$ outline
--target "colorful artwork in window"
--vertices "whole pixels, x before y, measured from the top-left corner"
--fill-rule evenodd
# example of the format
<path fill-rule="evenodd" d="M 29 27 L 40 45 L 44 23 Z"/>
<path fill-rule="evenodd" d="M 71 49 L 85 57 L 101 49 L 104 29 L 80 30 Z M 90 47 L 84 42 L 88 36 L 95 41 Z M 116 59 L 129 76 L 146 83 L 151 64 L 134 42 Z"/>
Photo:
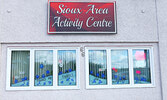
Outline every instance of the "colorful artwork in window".
<path fill-rule="evenodd" d="M 76 50 L 58 50 L 58 86 L 71 86 L 76 85 Z"/>
<path fill-rule="evenodd" d="M 35 73 L 34 78 L 35 86 L 52 86 L 53 84 L 53 51 L 51 50 L 36 50 L 35 53 Z"/>
<path fill-rule="evenodd" d="M 29 77 L 30 61 L 30 52 L 28 51 L 12 51 L 11 58 L 11 82 L 10 86 L 13 87 L 29 86 Z"/>
<path fill-rule="evenodd" d="M 150 63 L 149 50 L 144 50 L 140 49 L 138 50 L 133 50 L 133 65 L 134 69 L 133 67 L 134 73 L 134 83 L 137 84 L 150 84 L 151 82 L 151 78 L 150 67 Z"/>
<path fill-rule="evenodd" d="M 111 66 L 112 70 L 111 68 L 112 74 L 112 84 L 129 84 L 129 69 L 128 50 L 111 50 Z"/>
<path fill-rule="evenodd" d="M 106 50 L 89 50 L 89 85 L 107 85 L 107 61 Z"/>

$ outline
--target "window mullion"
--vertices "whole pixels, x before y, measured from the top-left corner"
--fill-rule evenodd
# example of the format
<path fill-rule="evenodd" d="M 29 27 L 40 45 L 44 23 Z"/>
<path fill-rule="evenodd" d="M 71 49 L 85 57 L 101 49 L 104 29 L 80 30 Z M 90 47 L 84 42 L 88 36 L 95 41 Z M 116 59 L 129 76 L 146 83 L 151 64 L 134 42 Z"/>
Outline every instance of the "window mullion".
<path fill-rule="evenodd" d="M 31 49 L 30 52 L 30 77 L 29 75 L 30 81 L 30 88 L 32 88 L 33 90 L 34 86 L 34 59 L 35 61 L 34 56 L 35 58 L 34 53 L 34 49 Z"/>
<path fill-rule="evenodd" d="M 109 49 L 107 49 L 107 78 L 108 86 L 111 87 L 112 85 L 112 78 L 111 65 L 111 50 Z"/>
<path fill-rule="evenodd" d="M 130 85 L 132 85 L 133 87 L 134 83 L 134 76 L 133 72 L 134 74 L 133 69 L 133 62 L 132 49 L 128 49 L 129 59 L 129 71 L 130 77 L 129 75 L 130 81 Z"/>
<path fill-rule="evenodd" d="M 58 85 L 57 84 L 57 77 L 58 79 L 57 72 L 58 68 L 57 67 L 57 50 L 53 50 L 53 86 L 55 89 Z"/>
<path fill-rule="evenodd" d="M 89 88 L 89 60 L 88 53 L 88 49 L 85 49 L 85 60 L 86 68 L 85 66 L 86 70 L 86 87 Z"/>
<path fill-rule="evenodd" d="M 6 74 L 7 78 L 6 81 L 7 86 L 6 89 L 9 89 L 10 88 L 10 84 L 11 70 L 11 57 L 12 53 L 10 49 L 8 49 L 8 51 L 7 58 L 8 56 L 7 63 L 7 76 Z"/>
<path fill-rule="evenodd" d="M 149 52 L 150 66 L 151 78 L 151 84 L 154 85 L 155 85 L 154 74 L 155 76 L 154 70 L 154 66 L 153 68 L 154 64 L 154 60 L 153 57 L 154 59 L 153 55 L 154 56 L 153 52 L 153 48 L 151 48 L 150 47 Z"/>
<path fill-rule="evenodd" d="M 76 81 L 77 79 L 76 84 L 77 88 L 81 87 L 80 86 L 80 55 L 79 57 L 80 54 L 79 49 L 76 49 Z"/>

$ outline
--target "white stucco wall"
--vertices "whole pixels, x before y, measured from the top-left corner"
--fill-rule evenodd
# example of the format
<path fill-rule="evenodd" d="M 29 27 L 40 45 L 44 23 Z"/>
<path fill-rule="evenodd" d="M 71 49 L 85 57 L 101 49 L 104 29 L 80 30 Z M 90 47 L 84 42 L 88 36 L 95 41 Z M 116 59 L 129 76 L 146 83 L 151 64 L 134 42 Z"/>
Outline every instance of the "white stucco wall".
<path fill-rule="evenodd" d="M 167 30 L 165 26 L 167 20 L 165 19 L 167 15 L 165 7 L 167 2 L 164 0 L 157 0 L 157 7 L 155 0 L 116 0 L 117 6 L 117 26 L 118 34 L 61 34 L 47 35 L 47 0 L 0 0 L 0 41 L 2 45 L 0 43 L 0 49 L 2 49 L 2 52 L 0 52 L 0 88 L 0 100 L 56 100 L 104 100 L 102 99 L 111 100 L 162 100 L 161 86 L 163 88 L 163 96 L 164 100 L 166 100 L 167 98 L 165 95 L 167 95 L 166 88 L 167 79 L 165 78 L 167 70 L 165 66 L 167 61 L 166 56 L 167 45 L 166 38 L 166 32 Z M 79 90 L 60 90 L 30 91 L 6 91 L 6 75 L 7 47 L 10 46 L 62 46 L 79 45 L 77 46 L 86 45 L 103 45 L 107 46 L 112 45 L 127 45 L 125 46 L 134 45 L 150 45 L 154 47 L 154 61 L 155 80 L 156 86 L 152 88 L 127 88 L 109 89 L 87 90 L 85 88 L 85 68 L 84 57 L 80 57 L 80 74 L 81 72 L 80 82 L 81 82 Z M 159 23 L 157 25 L 157 18 L 156 14 L 158 15 L 158 19 Z M 105 2 L 109 2 L 111 0 L 105 0 Z M 159 53 L 161 60 L 159 63 Z M 161 78 L 163 84 L 161 85 Z M 158 10 L 155 8 L 158 7 Z"/>
<path fill-rule="evenodd" d="M 126 41 L 130 42 L 131 41 L 135 42 L 139 41 L 141 42 L 154 41 L 158 41 L 157 35 L 156 14 L 155 4 L 155 0 L 125 0 L 127 1 L 120 0 L 116 0 L 117 20 L 117 26 L 118 34 L 95 34 L 97 35 L 91 34 L 67 34 L 61 35 L 63 34 L 49 35 L 47 33 L 47 1 L 49 0 L 15 0 L 11 2 L 10 0 L 1 0 L 1 4 L 0 9 L 1 15 L 0 23 L 2 24 L 2 28 L 0 40 L 4 42 L 29 42 L 27 41 L 36 42 L 68 42 L 75 41 L 79 42 L 92 41 L 115 41 L 119 42 L 122 41 Z M 108 2 L 112 0 L 110 0 L 101 0 L 104 2 Z M 144 13 L 141 13 L 143 9 Z M 82 1 L 80 0 L 75 0 L 78 1 Z M 86 0 L 89 1 L 91 0 Z"/>

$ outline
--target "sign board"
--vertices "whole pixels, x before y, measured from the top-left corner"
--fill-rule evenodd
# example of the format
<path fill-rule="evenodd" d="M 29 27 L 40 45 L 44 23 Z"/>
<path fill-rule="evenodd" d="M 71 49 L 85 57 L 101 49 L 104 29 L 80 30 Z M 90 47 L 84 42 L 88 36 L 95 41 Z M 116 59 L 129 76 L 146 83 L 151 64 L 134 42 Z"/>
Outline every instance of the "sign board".
<path fill-rule="evenodd" d="M 48 34 L 63 33 L 117 33 L 116 30 L 116 10 L 115 8 L 116 2 L 61 2 L 49 1 L 48 6 Z"/>

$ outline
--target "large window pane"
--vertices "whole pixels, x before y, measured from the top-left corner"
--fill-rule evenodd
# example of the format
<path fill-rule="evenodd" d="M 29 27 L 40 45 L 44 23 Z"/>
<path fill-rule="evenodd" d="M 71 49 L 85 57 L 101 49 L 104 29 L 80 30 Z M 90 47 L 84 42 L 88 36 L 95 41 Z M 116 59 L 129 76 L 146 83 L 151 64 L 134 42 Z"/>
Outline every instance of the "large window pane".
<path fill-rule="evenodd" d="M 151 79 L 150 66 L 149 50 L 133 50 L 133 59 L 134 75 L 134 83 L 137 84 L 147 84 L 151 83 Z"/>
<path fill-rule="evenodd" d="M 58 50 L 58 85 L 61 86 L 69 86 L 76 85 L 76 50 Z"/>
<path fill-rule="evenodd" d="M 112 72 L 112 84 L 129 84 L 129 65 L 128 60 L 129 62 L 128 57 L 128 50 L 111 50 L 111 66 L 112 70 L 111 68 Z"/>
<path fill-rule="evenodd" d="M 89 50 L 89 84 L 92 85 L 106 85 L 107 83 L 107 61 L 106 50 Z"/>
<path fill-rule="evenodd" d="M 35 76 L 34 78 L 35 86 L 52 86 L 53 84 L 53 51 L 51 50 L 38 50 L 36 51 L 35 52 Z"/>
<path fill-rule="evenodd" d="M 9 84 L 13 87 L 28 86 L 29 86 L 29 76 L 30 60 L 30 52 L 28 51 L 12 51 L 11 58 L 11 84 Z"/>

